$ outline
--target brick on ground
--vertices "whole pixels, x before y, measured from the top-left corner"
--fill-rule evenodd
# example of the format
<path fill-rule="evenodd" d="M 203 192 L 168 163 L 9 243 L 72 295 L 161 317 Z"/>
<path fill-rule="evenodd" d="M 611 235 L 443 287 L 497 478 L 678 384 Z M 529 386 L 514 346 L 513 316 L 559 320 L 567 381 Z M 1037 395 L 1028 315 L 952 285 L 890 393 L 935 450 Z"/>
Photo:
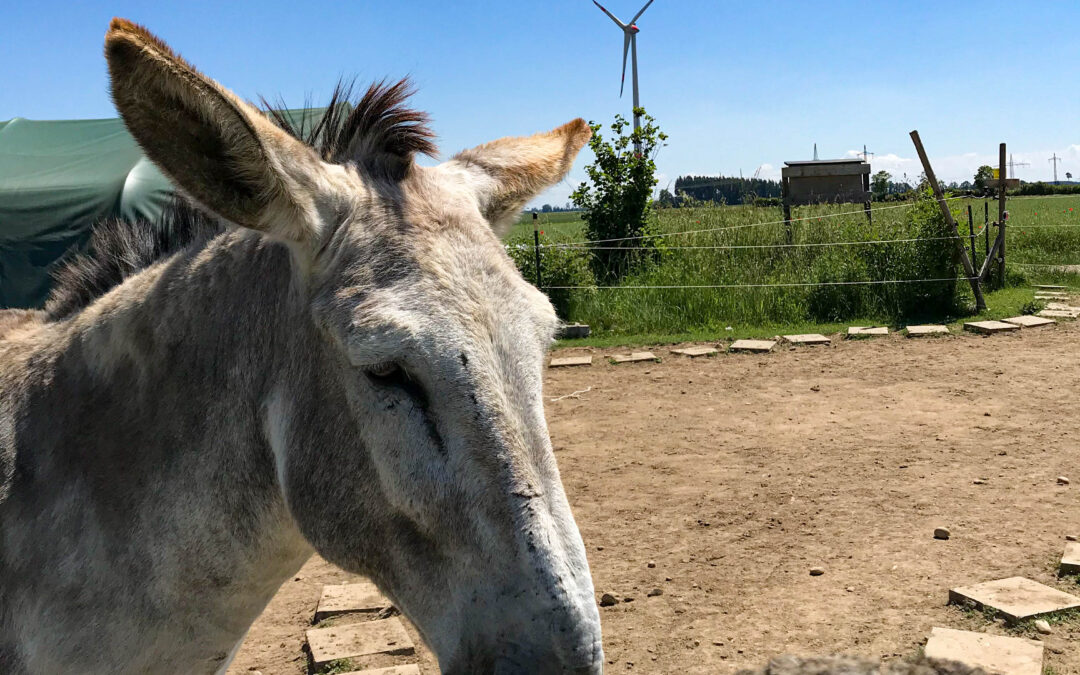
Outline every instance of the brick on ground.
<path fill-rule="evenodd" d="M 713 347 L 701 346 L 691 346 L 691 347 L 672 349 L 671 352 L 675 354 L 684 355 L 692 358 L 696 357 L 713 355 L 718 353 L 717 349 Z"/>
<path fill-rule="evenodd" d="M 357 671 L 351 671 L 347 673 L 343 673 L 340 675 L 422 675 L 418 665 L 414 664 L 403 665 Z"/>
<path fill-rule="evenodd" d="M 305 631 L 314 667 L 317 669 L 334 660 L 384 654 L 398 655 L 415 653 L 414 645 L 400 620 L 396 618 L 312 629 Z"/>
<path fill-rule="evenodd" d="M 375 585 L 369 581 L 337 585 L 325 585 L 316 611 L 315 618 L 316 623 L 331 616 L 349 613 L 370 613 L 379 612 L 392 606 L 390 601 L 378 591 Z"/>
<path fill-rule="evenodd" d="M 1059 569 L 1062 574 L 1080 574 L 1080 542 L 1066 542 L 1064 553 L 1061 560 Z"/>
<path fill-rule="evenodd" d="M 1019 330 L 1021 326 L 1001 321 L 991 320 L 989 321 L 984 321 L 968 322 L 964 323 L 964 330 L 984 334 L 991 334 Z"/>
<path fill-rule="evenodd" d="M 770 340 L 756 340 L 742 339 L 736 341 L 729 346 L 729 352 L 742 352 L 761 353 L 771 351 L 775 346 L 777 342 Z"/>
<path fill-rule="evenodd" d="M 1080 315 L 1080 310 L 1075 311 L 1071 310 L 1045 309 L 1037 313 L 1037 316 L 1048 318 L 1078 318 Z"/>
<path fill-rule="evenodd" d="M 884 326 L 878 327 L 871 327 L 853 326 L 848 328 L 847 333 L 848 337 L 879 336 L 884 336 L 889 334 L 889 328 Z"/>
<path fill-rule="evenodd" d="M 1004 322 L 1017 325 L 1023 328 L 1029 328 L 1055 324 L 1055 320 L 1049 318 L 1030 315 L 1019 316 L 1003 319 Z"/>
<path fill-rule="evenodd" d="M 1080 598 L 1023 577 L 1013 577 L 949 590 L 950 602 L 956 604 L 973 603 L 976 607 L 993 609 L 1009 620 L 1016 621 L 1033 618 L 1059 611 L 1080 608 Z"/>
<path fill-rule="evenodd" d="M 782 336 L 785 341 L 791 344 L 804 345 L 813 345 L 830 344 L 831 340 L 825 336 L 820 334 L 797 334 L 795 335 L 786 335 Z"/>
<path fill-rule="evenodd" d="M 909 337 L 914 337 L 949 333 L 948 327 L 943 325 L 916 325 L 906 327 L 906 332 Z"/>
<path fill-rule="evenodd" d="M 648 361 L 656 361 L 656 356 L 651 352 L 635 352 L 628 355 L 614 355 L 610 358 L 617 363 L 628 363 Z"/>
<path fill-rule="evenodd" d="M 996 675 L 1043 675 L 1043 647 L 1040 642 L 1023 638 L 1000 636 L 937 627 L 933 627 L 924 651 L 927 658 L 952 660 L 973 667 L 978 667 Z"/>
<path fill-rule="evenodd" d="M 551 358 L 550 365 L 551 368 L 580 366 L 591 366 L 592 362 L 592 356 L 573 356 L 569 357 Z"/>

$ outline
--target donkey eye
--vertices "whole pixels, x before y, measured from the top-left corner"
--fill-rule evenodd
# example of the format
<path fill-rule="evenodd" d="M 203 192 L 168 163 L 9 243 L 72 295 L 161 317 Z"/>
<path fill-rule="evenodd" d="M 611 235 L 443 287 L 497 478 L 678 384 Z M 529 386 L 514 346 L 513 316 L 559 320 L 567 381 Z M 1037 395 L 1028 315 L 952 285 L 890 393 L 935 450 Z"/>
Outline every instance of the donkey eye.
<path fill-rule="evenodd" d="M 385 380 L 395 378 L 402 373 L 400 366 L 393 362 L 385 362 L 370 366 L 365 369 L 366 374 L 374 379 Z"/>

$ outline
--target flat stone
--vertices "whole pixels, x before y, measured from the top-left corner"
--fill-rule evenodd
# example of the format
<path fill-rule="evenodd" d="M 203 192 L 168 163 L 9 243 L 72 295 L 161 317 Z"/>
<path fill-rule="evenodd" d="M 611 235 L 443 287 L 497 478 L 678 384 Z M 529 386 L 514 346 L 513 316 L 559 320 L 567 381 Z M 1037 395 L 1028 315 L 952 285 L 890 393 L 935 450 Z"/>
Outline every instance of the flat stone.
<path fill-rule="evenodd" d="M 982 668 L 992 675 L 1042 675 L 1043 661 L 1043 647 L 1040 642 L 1023 638 L 990 635 L 938 627 L 933 627 L 924 651 L 927 658 L 952 660 L 969 666 Z"/>
<path fill-rule="evenodd" d="M 347 673 L 343 673 L 340 675 L 422 675 L 418 665 L 414 664 L 403 665 L 357 671 L 351 671 Z"/>
<path fill-rule="evenodd" d="M 1080 312 L 1080 307 L 1078 307 L 1062 303 L 1055 302 L 1047 303 L 1045 309 L 1065 311 L 1076 312 Z"/>
<path fill-rule="evenodd" d="M 628 355 L 615 355 L 611 357 L 616 363 L 627 363 L 647 361 L 656 361 L 656 356 L 651 352 L 635 352 Z"/>
<path fill-rule="evenodd" d="M 729 351 L 734 352 L 746 352 L 759 353 L 770 352 L 775 346 L 777 342 L 770 340 L 758 340 L 740 339 L 730 345 Z"/>
<path fill-rule="evenodd" d="M 1004 615 L 1007 620 L 1017 621 L 1067 609 L 1080 608 L 1080 598 L 1071 595 L 1023 577 L 1014 577 L 1005 579 L 952 589 L 949 593 L 950 603 L 974 602 L 977 607 L 988 607 Z"/>
<path fill-rule="evenodd" d="M 556 358 L 552 358 L 550 362 L 550 368 L 580 366 L 591 366 L 592 362 L 592 355 L 588 356 L 577 356 Z"/>
<path fill-rule="evenodd" d="M 795 335 L 786 335 L 782 336 L 785 341 L 792 344 L 811 345 L 830 344 L 831 340 L 823 335 L 817 334 L 799 334 Z"/>
<path fill-rule="evenodd" d="M 884 336 L 889 334 L 889 328 L 884 326 L 880 327 L 866 327 L 854 326 L 848 328 L 847 333 L 848 337 L 875 336 Z"/>
<path fill-rule="evenodd" d="M 943 325 L 916 325 L 906 327 L 906 332 L 909 337 L 913 337 L 940 334 L 948 334 L 949 332 L 948 327 Z"/>
<path fill-rule="evenodd" d="M 1070 541 L 1065 544 L 1064 553 L 1061 560 L 1059 569 L 1062 574 L 1080 574 L 1080 542 L 1074 541 Z"/>
<path fill-rule="evenodd" d="M 933 533 L 934 539 L 943 540 L 949 540 L 951 536 L 950 530 L 944 527 L 936 527 Z"/>
<path fill-rule="evenodd" d="M 358 583 L 324 586 L 320 600 L 315 613 L 315 623 L 329 617 L 347 613 L 372 613 L 381 611 L 391 606 L 390 601 L 380 593 L 373 583 L 367 581 Z"/>
<path fill-rule="evenodd" d="M 713 347 L 699 346 L 690 347 L 670 350 L 673 353 L 683 355 L 690 357 L 710 356 L 718 353 L 717 349 Z"/>
<path fill-rule="evenodd" d="M 307 641 L 310 649 L 314 667 L 318 669 L 333 660 L 381 654 L 412 654 L 415 650 L 414 645 L 400 620 L 395 618 L 351 624 L 306 630 Z"/>
<path fill-rule="evenodd" d="M 1053 291 L 1060 290 L 1064 290 L 1068 287 L 1060 285 L 1035 285 L 1034 288 L 1044 290 Z"/>
<path fill-rule="evenodd" d="M 1039 317 L 1031 315 L 1023 315 L 1014 317 L 1003 319 L 1004 322 L 1017 325 L 1023 328 L 1037 327 L 1042 326 L 1056 324 L 1055 320 L 1043 317 Z"/>
<path fill-rule="evenodd" d="M 1013 324 L 994 320 L 986 321 L 968 322 L 964 323 L 964 330 L 984 334 L 989 334 L 1019 330 L 1021 326 Z"/>
<path fill-rule="evenodd" d="M 1035 299 L 1060 299 L 1067 298 L 1068 294 L 1064 292 L 1055 292 L 1047 291 L 1045 292 L 1039 292 L 1035 294 Z"/>
<path fill-rule="evenodd" d="M 1051 318 L 1077 318 L 1080 314 L 1080 310 L 1075 311 L 1069 310 L 1057 310 L 1045 309 L 1037 313 L 1037 316 Z"/>

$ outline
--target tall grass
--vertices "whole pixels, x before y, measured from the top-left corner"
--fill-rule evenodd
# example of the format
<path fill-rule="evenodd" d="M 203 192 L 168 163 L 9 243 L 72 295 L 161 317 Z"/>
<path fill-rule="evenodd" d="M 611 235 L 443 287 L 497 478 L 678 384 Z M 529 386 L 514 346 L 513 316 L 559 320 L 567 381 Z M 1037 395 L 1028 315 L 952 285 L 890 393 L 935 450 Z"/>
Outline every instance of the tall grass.
<path fill-rule="evenodd" d="M 852 285 L 826 285 L 835 282 L 898 281 L 962 277 L 953 240 L 938 238 L 950 235 L 935 202 L 926 200 L 897 208 L 876 208 L 871 224 L 856 205 L 825 205 L 796 208 L 789 236 L 780 207 L 718 206 L 660 210 L 657 223 L 659 258 L 624 279 L 619 288 L 602 288 L 592 291 L 558 291 L 560 312 L 566 319 L 590 324 L 594 330 L 618 333 L 648 333 L 682 331 L 720 331 L 731 325 L 753 326 L 858 319 L 887 323 L 938 319 L 964 312 L 970 299 L 966 281 Z M 1080 263 L 1080 196 L 1071 213 L 1066 198 L 1010 199 L 1007 249 L 1009 262 Z M 582 240 L 581 223 L 569 219 L 570 214 L 543 214 L 539 222 L 545 244 Z M 949 203 L 963 234 L 967 234 L 966 205 L 972 202 L 977 232 L 982 228 L 982 200 L 954 200 Z M 572 262 L 574 283 L 556 284 L 557 270 L 545 271 L 544 285 L 588 285 L 580 279 L 581 265 L 573 261 L 590 252 L 572 248 L 558 256 Z M 532 247 L 531 221 L 523 220 L 514 230 L 509 242 Z M 735 286 L 739 288 L 687 288 L 637 289 L 633 286 Z M 1031 278 L 1053 278 L 1052 273 L 1018 267 Z M 978 233 L 976 266 L 985 254 L 985 237 Z M 686 249 L 679 246 L 745 246 L 762 248 Z M 531 277 L 531 257 L 520 256 L 519 264 Z M 839 242 L 857 242 L 842 246 L 784 246 L 790 244 L 831 244 Z M 810 284 L 805 286 L 753 287 L 771 284 Z M 990 207 L 990 217 L 996 220 L 996 201 Z M 559 223 L 544 219 L 559 215 Z"/>

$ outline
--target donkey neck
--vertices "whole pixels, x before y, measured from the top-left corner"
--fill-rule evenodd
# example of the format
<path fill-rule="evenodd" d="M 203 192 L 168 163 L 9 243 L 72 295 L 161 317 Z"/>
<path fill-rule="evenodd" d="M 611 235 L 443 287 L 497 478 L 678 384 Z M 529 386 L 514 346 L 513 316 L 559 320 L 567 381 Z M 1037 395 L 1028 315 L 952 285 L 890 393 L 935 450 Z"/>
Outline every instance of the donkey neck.
<path fill-rule="evenodd" d="M 278 587 L 311 553 L 286 508 L 268 438 L 266 400 L 278 380 L 299 371 L 290 361 L 299 341 L 311 338 L 312 328 L 285 249 L 246 232 L 220 236 L 200 250 L 186 251 L 135 276 L 69 320 L 43 328 L 34 352 L 25 361 L 31 385 L 18 393 L 22 427 L 14 439 L 19 462 L 30 468 L 15 478 L 8 501 L 0 507 L 0 578 L 37 580 L 25 583 L 0 581 L 0 600 L 35 602 L 41 617 L 31 612 L 6 619 L 27 635 L 59 616 L 66 625 L 55 634 L 70 635 L 74 661 L 108 667 L 118 659 L 125 670 L 216 670 Z M 65 670 L 63 645 L 37 654 L 35 671 Z M 74 607 L 65 588 L 88 588 Z M 109 639 L 81 633 L 108 625 Z M 87 643 L 102 644 L 101 654 L 84 654 Z M 6 542 L 25 557 L 4 556 Z M 29 537 L 48 531 L 55 535 L 29 543 Z M 43 581 L 40 570 L 57 571 Z"/>

